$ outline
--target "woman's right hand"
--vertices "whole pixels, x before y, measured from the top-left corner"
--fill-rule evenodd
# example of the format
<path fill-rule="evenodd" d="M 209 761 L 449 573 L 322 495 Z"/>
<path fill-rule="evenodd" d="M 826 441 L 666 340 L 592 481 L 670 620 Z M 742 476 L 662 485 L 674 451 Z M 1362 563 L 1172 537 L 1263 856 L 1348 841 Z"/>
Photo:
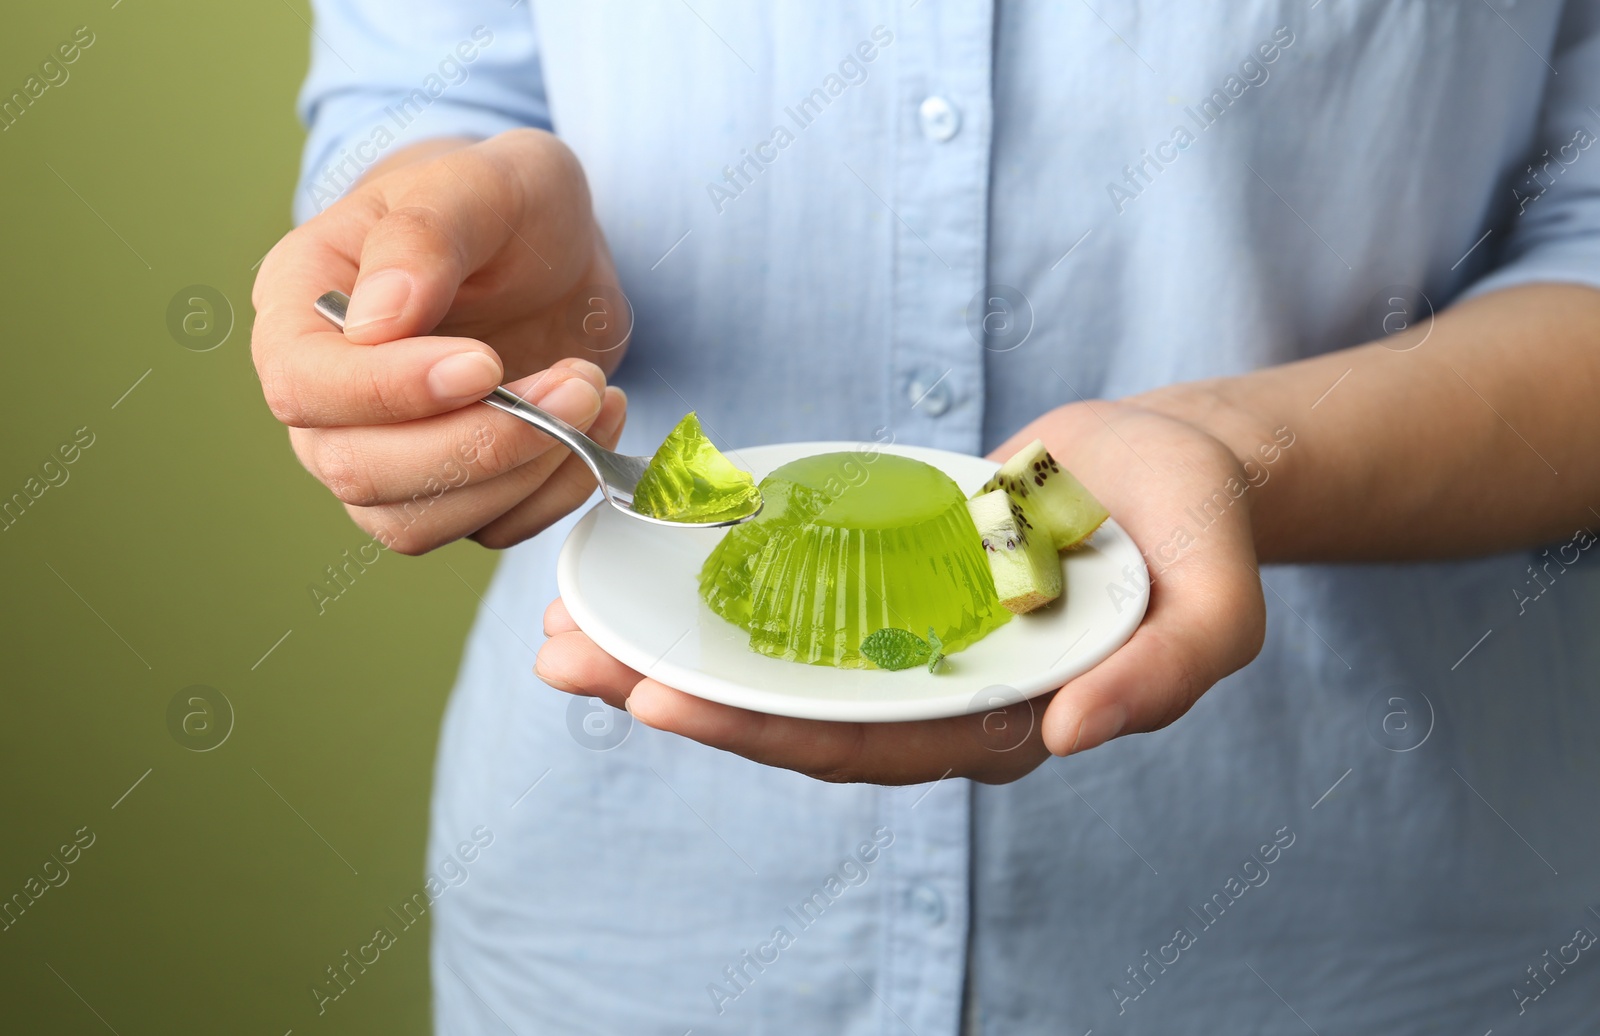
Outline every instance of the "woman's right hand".
<path fill-rule="evenodd" d="M 621 360 L 631 320 L 577 159 L 555 136 L 519 129 L 479 143 L 459 140 L 423 142 L 385 159 L 343 198 L 284 237 L 264 259 L 254 288 L 253 357 L 270 410 L 290 431 L 291 445 L 307 470 L 330 489 L 364 531 L 400 553 L 419 554 L 465 536 L 497 549 L 528 539 L 578 506 L 596 487 L 584 464 L 544 434 L 478 401 L 499 383 L 613 448 L 625 420 L 626 398 L 605 379 Z M 345 332 L 333 329 L 312 307 L 328 289 L 352 293 Z"/>

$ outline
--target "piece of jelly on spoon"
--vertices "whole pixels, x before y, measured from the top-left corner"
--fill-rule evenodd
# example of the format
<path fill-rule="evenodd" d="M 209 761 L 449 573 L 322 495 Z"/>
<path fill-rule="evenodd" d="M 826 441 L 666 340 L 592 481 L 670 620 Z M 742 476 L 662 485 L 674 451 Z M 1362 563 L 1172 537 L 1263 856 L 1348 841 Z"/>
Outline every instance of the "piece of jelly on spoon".
<path fill-rule="evenodd" d="M 632 506 L 635 511 L 661 520 L 696 523 L 734 520 L 755 512 L 761 505 L 761 496 L 751 475 L 735 466 L 721 454 L 703 433 L 696 414 L 692 411 L 679 422 L 652 457 L 634 492 Z"/>

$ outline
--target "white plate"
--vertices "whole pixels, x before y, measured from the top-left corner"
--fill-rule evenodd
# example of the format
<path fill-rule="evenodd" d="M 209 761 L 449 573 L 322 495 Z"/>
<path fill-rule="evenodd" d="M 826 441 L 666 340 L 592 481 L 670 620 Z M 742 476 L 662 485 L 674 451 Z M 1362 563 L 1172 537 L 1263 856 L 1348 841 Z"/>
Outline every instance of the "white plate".
<path fill-rule="evenodd" d="M 602 501 L 579 521 L 563 545 L 558 564 L 558 585 L 568 611 L 583 631 L 602 649 L 639 672 L 701 698 L 765 713 L 822 720 L 883 722 L 928 719 L 988 711 L 1050 691 L 1093 667 L 1128 640 L 1143 617 L 1148 599 L 1148 575 L 1138 548 L 1116 522 L 1109 519 L 1085 546 L 1061 554 L 1067 593 L 1046 608 L 1014 618 L 973 645 L 949 657 L 937 674 L 920 667 L 906 670 L 846 669 L 779 660 L 750 650 L 747 632 L 713 613 L 698 596 L 698 576 L 702 563 L 727 530 L 668 530 L 632 520 Z M 998 469 L 990 460 L 928 448 L 888 445 L 873 448 L 927 462 L 945 471 L 970 495 Z M 758 478 L 790 460 L 826 452 L 860 450 L 862 444 L 817 442 L 746 448 L 733 455 Z"/>

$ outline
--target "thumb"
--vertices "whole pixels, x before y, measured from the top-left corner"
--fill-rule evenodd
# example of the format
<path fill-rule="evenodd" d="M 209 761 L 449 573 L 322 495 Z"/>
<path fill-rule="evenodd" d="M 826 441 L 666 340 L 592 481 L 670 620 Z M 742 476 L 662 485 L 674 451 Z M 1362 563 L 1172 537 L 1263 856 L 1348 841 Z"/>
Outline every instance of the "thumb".
<path fill-rule="evenodd" d="M 1107 659 L 1062 687 L 1050 702 L 1041 724 L 1042 737 L 1052 754 L 1063 755 L 1088 750 L 1120 735 L 1156 730 L 1177 720 L 1215 683 L 1250 662 L 1261 648 L 1266 616 L 1258 579 L 1246 578 L 1254 569 L 1238 563 L 1215 571 L 1171 573 L 1152 586 L 1149 610 L 1133 636 Z"/>
<path fill-rule="evenodd" d="M 1154 625 L 1138 629 L 1130 641 L 1086 674 L 1064 685 L 1050 702 L 1040 727 L 1045 743 L 1053 755 L 1065 755 L 1093 748 L 1120 735 L 1157 729 L 1179 717 L 1210 685 L 1212 678 L 1192 648 Z"/>
<path fill-rule="evenodd" d="M 430 334 L 449 312 L 460 284 L 499 250 L 511 232 L 507 223 L 495 215 L 497 201 L 504 212 L 512 204 L 506 185 L 489 163 L 478 161 L 466 151 L 437 160 L 440 166 L 422 177 L 368 230 L 362 245 L 358 275 L 347 314 L 346 338 L 359 344 L 374 344 Z"/>

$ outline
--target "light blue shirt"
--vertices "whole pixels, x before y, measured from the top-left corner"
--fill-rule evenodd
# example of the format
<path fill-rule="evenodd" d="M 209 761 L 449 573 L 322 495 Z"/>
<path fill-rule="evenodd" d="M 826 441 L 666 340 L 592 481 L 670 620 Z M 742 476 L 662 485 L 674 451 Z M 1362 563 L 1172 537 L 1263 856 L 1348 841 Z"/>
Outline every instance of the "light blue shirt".
<path fill-rule="evenodd" d="M 811 439 L 895 440 L 978 454 L 1057 404 L 1268 366 L 1370 340 L 1469 293 L 1544 279 L 1600 285 L 1600 2 L 1581 0 L 1260 0 L 1248 3 L 823 3 L 318 0 L 314 60 L 301 108 L 312 129 L 296 213 L 307 219 L 383 153 L 424 136 L 550 126 L 582 159 L 637 325 L 619 381 L 632 401 L 624 448 L 647 453 L 689 408 L 724 446 Z M 1449 564 L 1270 567 L 1266 648 L 1170 728 L 1055 761 L 1002 788 L 952 779 L 918 787 L 830 786 L 659 733 L 540 685 L 530 673 L 564 524 L 507 553 L 471 639 L 442 730 L 427 869 L 482 826 L 495 838 L 433 910 L 435 1019 L 442 1033 L 1109 1034 L 1163 1033 L 1580 1033 L 1600 1029 L 1600 844 L 1593 798 L 1600 783 L 1600 580 L 1587 533 L 1529 553 Z M 1306 429 L 1364 388 L 1355 376 L 1302 406 Z"/>

